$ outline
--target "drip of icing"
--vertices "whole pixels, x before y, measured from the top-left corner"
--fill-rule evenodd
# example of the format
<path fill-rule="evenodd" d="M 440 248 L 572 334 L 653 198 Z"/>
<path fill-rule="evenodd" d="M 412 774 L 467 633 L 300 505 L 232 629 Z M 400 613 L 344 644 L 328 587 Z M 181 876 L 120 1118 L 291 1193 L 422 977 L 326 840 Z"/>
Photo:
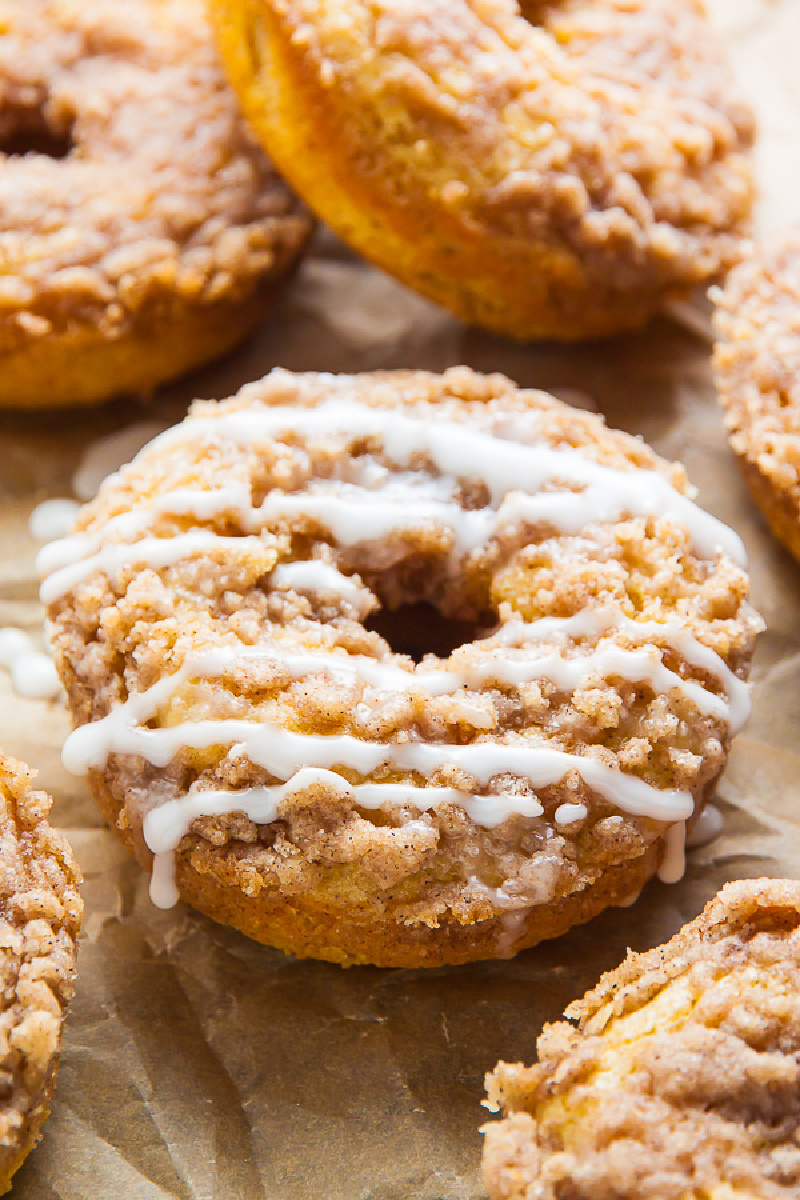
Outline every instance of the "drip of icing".
<path fill-rule="evenodd" d="M 70 533 L 81 507 L 76 501 L 69 499 L 48 499 L 35 506 L 30 515 L 28 526 L 32 537 L 40 541 L 49 541 L 63 538 Z"/>
<path fill-rule="evenodd" d="M 61 691 L 61 686 L 53 661 L 48 655 L 35 650 L 32 640 L 23 630 L 8 627 L 0 629 L 0 665 L 10 672 L 12 686 L 17 694 L 26 698 L 49 699 L 58 696 Z"/>
<path fill-rule="evenodd" d="M 687 845 L 693 848 L 702 846 L 707 844 L 716 838 L 722 830 L 724 822 L 722 814 L 717 807 L 708 803 L 701 812 L 687 840 Z"/>
<path fill-rule="evenodd" d="M 32 640 L 23 630 L 12 627 L 0 628 L 0 667 L 10 669 L 15 661 L 22 656 L 32 653 L 34 649 Z"/>
<path fill-rule="evenodd" d="M 566 826 L 576 821 L 583 820 L 588 814 L 588 810 L 585 804 L 579 803 L 564 803 L 557 808 L 554 815 L 555 825 Z"/>
<path fill-rule="evenodd" d="M 440 472 L 453 478 L 478 479 L 486 485 L 496 506 L 510 491 L 535 492 L 552 481 L 582 486 L 593 491 L 593 503 L 604 501 L 604 509 L 634 516 L 673 516 L 689 529 L 699 551 L 710 558 L 723 552 L 743 564 L 745 551 L 737 534 L 673 488 L 665 476 L 648 469 L 623 470 L 596 463 L 574 449 L 524 445 L 462 423 L 438 421 L 336 399 L 312 408 L 278 407 L 223 412 L 212 418 L 190 419 L 160 435 L 153 444 L 165 449 L 191 441 L 228 439 L 249 448 L 283 433 L 310 436 L 379 437 L 390 459 L 407 467 L 418 454 L 428 457 Z"/>
<path fill-rule="evenodd" d="M 155 906 L 162 909 L 169 909 L 177 903 L 179 896 L 175 878 L 175 854 L 173 850 L 154 855 L 149 891 L 151 899 Z"/>
<path fill-rule="evenodd" d="M 685 872 L 686 820 L 680 820 L 674 824 L 667 830 L 664 840 L 664 854 L 658 872 L 658 878 L 663 882 L 669 884 L 677 883 L 682 879 Z"/>
<path fill-rule="evenodd" d="M 521 909 L 501 914 L 499 918 L 499 931 L 495 948 L 497 959 L 510 959 L 514 957 L 517 951 L 517 945 L 525 933 L 527 919 L 531 910 L 529 906 Z"/>
<path fill-rule="evenodd" d="M 11 667 L 11 682 L 17 694 L 28 698 L 47 699 L 56 697 L 61 691 L 61 684 L 52 659 L 46 653 L 32 652 L 17 657 Z"/>

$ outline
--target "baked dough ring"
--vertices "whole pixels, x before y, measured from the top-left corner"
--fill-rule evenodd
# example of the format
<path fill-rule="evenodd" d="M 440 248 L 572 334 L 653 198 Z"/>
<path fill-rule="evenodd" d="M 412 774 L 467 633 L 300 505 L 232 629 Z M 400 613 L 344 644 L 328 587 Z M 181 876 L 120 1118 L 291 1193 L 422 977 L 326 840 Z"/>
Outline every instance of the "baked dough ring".
<path fill-rule="evenodd" d="M 33 772 L 0 752 L 0 838 L 2 845 L 0 883 L 0 928 L 3 950 L 0 971 L 0 1067 L 3 1083 L 3 1102 L 0 1108 L 0 1194 L 10 1189 L 12 1177 L 40 1137 L 40 1127 L 48 1114 L 57 1071 L 63 1023 L 74 986 L 76 944 L 83 908 L 78 889 L 82 879 L 67 841 L 47 824 L 50 797 L 32 789 Z"/>
<path fill-rule="evenodd" d="M 484 1176 L 491 1200 L 668 1200 L 790 1200 L 800 1192 L 797 1132 L 800 1115 L 800 885 L 796 881 L 763 879 L 730 883 L 668 943 L 640 955 L 630 952 L 626 961 L 565 1012 L 572 1021 L 546 1026 L 539 1040 L 536 1066 L 501 1063 L 487 1079 L 491 1102 L 505 1111 L 505 1120 L 485 1126 Z"/>
<path fill-rule="evenodd" d="M 152 894 L 162 904 L 179 894 L 210 915 L 284 950 L 340 961 L 408 967 L 508 955 L 636 894 L 667 852 L 666 875 L 680 874 L 682 835 L 721 771 L 730 737 L 747 715 L 746 667 L 759 621 L 747 604 L 739 538 L 687 500 L 682 469 L 662 462 L 640 442 L 546 395 L 461 368 L 440 376 L 409 372 L 342 377 L 275 372 L 221 404 L 201 404 L 107 483 L 84 512 L 76 534 L 44 551 L 40 563 L 56 658 L 77 727 L 63 750 L 68 768 L 88 775 L 105 816 L 145 866 L 156 851 Z M 433 646 L 433 608 L 458 647 L 415 663 L 386 642 L 424 652 Z"/>
<path fill-rule="evenodd" d="M 146 391 L 226 351 L 250 331 L 277 298 L 309 235 L 312 222 L 247 134 L 217 61 L 201 0 L 0 0 L 0 142 L 2 173 L 0 200 L 0 405 L 32 407 L 94 403 L 116 393 Z"/>
<path fill-rule="evenodd" d="M 736 453 L 752 495 L 776 537 L 800 560 L 800 283 L 800 230 L 794 230 L 773 246 L 760 250 L 733 271 L 723 290 L 714 292 L 717 340 L 714 359 L 720 401 L 724 409 L 732 447 Z"/>
<path fill-rule="evenodd" d="M 546 4 L 490 0 L 211 0 L 224 60 L 251 122 L 280 169 L 315 211 L 358 251 L 465 320 L 520 339 L 592 337 L 642 326 L 667 297 L 685 291 L 736 259 L 753 192 L 747 153 L 754 129 L 699 4 L 693 0 L 586 0 Z"/>

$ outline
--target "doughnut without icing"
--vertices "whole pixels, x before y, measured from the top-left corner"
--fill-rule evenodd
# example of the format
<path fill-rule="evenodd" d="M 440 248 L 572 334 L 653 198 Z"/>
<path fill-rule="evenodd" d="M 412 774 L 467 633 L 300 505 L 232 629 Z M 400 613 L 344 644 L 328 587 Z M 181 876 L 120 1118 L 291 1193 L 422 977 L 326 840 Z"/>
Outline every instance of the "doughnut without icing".
<path fill-rule="evenodd" d="M 754 188 L 747 153 L 753 134 L 753 119 L 738 94 L 701 5 L 693 0 L 589 0 L 544 4 L 494 0 L 211 0 L 224 61 L 250 121 L 280 169 L 315 211 L 361 253 L 465 320 L 520 339 L 593 337 L 642 326 L 664 301 L 709 278 L 737 258 Z"/>
<path fill-rule="evenodd" d="M 763 879 L 731 882 L 668 943 L 642 954 L 629 953 L 626 961 L 565 1012 L 570 1021 L 546 1026 L 537 1044 L 539 1062 L 530 1068 L 501 1062 L 487 1080 L 491 1108 L 503 1108 L 505 1120 L 485 1126 L 484 1177 L 491 1200 L 751 1200 L 787 1200 L 800 1194 L 800 1160 L 797 1144 L 800 1121 L 800 1011 L 800 885 L 796 881 Z"/>
<path fill-rule="evenodd" d="M 403 372 L 347 377 L 274 372 L 225 402 L 197 404 L 186 421 L 160 436 L 102 488 L 70 537 L 43 550 L 40 564 L 56 659 L 77 727 L 64 746 L 64 764 L 89 780 L 108 820 L 145 866 L 155 852 L 152 894 L 163 905 L 180 895 L 205 912 L 283 950 L 339 961 L 412 966 L 509 955 L 635 895 L 660 862 L 666 878 L 680 875 L 683 836 L 721 771 L 730 737 L 748 716 L 746 670 L 759 620 L 747 604 L 740 539 L 690 501 L 681 468 L 660 461 L 644 444 L 546 395 L 459 367 L 440 376 Z M 418 665 L 387 642 L 417 651 Z"/>
<path fill-rule="evenodd" d="M 0 194 L 0 406 L 35 406 L 94 403 L 119 392 L 147 390 L 222 353 L 248 333 L 277 298 L 310 233 L 311 221 L 247 133 L 218 65 L 201 0 L 0 0 L 0 144 L 2 171 Z"/>
<path fill-rule="evenodd" d="M 12 1177 L 40 1137 L 40 1127 L 48 1115 L 57 1072 L 63 1023 L 74 988 L 76 945 L 83 908 L 78 889 L 82 879 L 67 841 L 46 822 L 51 798 L 32 788 L 33 773 L 26 766 L 0 753 L 0 839 L 2 843 L 2 884 L 0 888 L 0 929 L 2 933 L 2 1000 L 0 1004 L 0 1068 L 3 1084 L 3 1101 L 0 1107 L 0 1194 L 10 1189 Z"/>
<path fill-rule="evenodd" d="M 731 442 L 752 495 L 777 538 L 800 560 L 800 229 L 794 229 L 773 246 L 759 250 L 732 272 L 723 290 L 714 290 L 716 341 L 714 358 L 719 397 L 724 409 Z"/>

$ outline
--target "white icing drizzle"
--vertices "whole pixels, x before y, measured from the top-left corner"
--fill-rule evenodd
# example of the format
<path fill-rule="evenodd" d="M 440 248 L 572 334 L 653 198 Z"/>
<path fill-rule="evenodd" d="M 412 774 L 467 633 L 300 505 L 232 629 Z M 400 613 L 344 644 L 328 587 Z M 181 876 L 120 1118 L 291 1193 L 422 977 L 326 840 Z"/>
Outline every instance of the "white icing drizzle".
<path fill-rule="evenodd" d="M 707 804 L 701 812 L 692 830 L 687 839 L 687 846 L 694 848 L 703 846 L 716 838 L 722 830 L 724 822 L 722 813 L 714 804 Z"/>
<path fill-rule="evenodd" d="M 216 417 L 185 421 L 157 437 L 152 445 L 164 448 L 204 439 L 226 439 L 251 447 L 282 433 L 310 436 L 339 435 L 351 438 L 373 436 L 381 437 L 385 453 L 394 461 L 407 467 L 418 454 L 428 457 L 443 475 L 482 481 L 496 506 L 511 492 L 518 490 L 529 494 L 554 481 L 582 486 L 592 497 L 585 507 L 590 519 L 619 519 L 609 514 L 636 516 L 670 516 L 689 528 L 698 551 L 711 558 L 725 552 L 736 561 L 744 563 L 744 549 L 737 534 L 679 492 L 658 472 L 643 469 L 623 470 L 596 463 L 572 448 L 554 448 L 548 445 L 522 445 L 463 423 L 438 421 L 336 399 L 313 408 L 273 407 L 219 413 Z"/>
<path fill-rule="evenodd" d="M 588 815 L 588 810 L 585 804 L 579 803 L 564 803 L 557 808 L 554 815 L 555 824 L 561 826 L 566 826 L 583 819 Z"/>
<path fill-rule="evenodd" d="M 670 884 L 677 883 L 682 879 L 685 872 L 686 820 L 681 820 L 670 826 L 665 835 L 664 842 L 664 852 L 661 864 L 658 871 L 658 877 L 663 883 Z"/>
<path fill-rule="evenodd" d="M 451 661 L 449 668 L 407 670 L 396 664 L 363 656 L 305 650 L 276 645 L 225 647 L 189 654 L 180 669 L 155 685 L 148 693 L 134 695 L 101 720 L 106 721 L 140 713 L 144 697 L 158 690 L 158 704 L 163 704 L 189 679 L 218 677 L 231 668 L 251 662 L 274 663 L 295 679 L 323 673 L 350 683 L 362 682 L 382 692 L 417 692 L 432 696 L 453 695 L 465 688 L 482 689 L 493 682 L 517 687 L 537 679 L 547 679 L 562 691 L 572 691 L 592 678 L 620 677 L 627 680 L 648 683 L 656 692 L 676 691 L 690 700 L 700 712 L 729 722 L 731 713 L 726 699 L 662 666 L 657 648 L 635 651 L 609 645 L 564 658 L 559 654 L 540 654 L 519 659 L 493 657 L 458 667 Z M 154 716 L 155 706 L 145 716 Z"/>
<path fill-rule="evenodd" d="M 458 423 L 441 423 L 347 402 L 331 402 L 312 409 L 277 408 L 223 413 L 212 419 L 189 420 L 165 432 L 150 445 L 165 448 L 192 441 L 227 438 L 251 447 L 280 433 L 381 437 L 390 458 L 407 467 L 417 455 L 426 455 L 447 477 L 479 480 L 487 486 L 495 509 L 465 510 L 456 502 L 441 499 L 435 487 L 396 480 L 383 490 L 343 483 L 296 493 L 271 492 L 259 507 L 252 507 L 247 487 L 241 483 L 214 490 L 181 488 L 158 498 L 149 509 L 114 516 L 98 532 L 79 534 L 46 548 L 37 565 L 46 578 L 41 596 L 48 604 L 94 571 L 114 570 L 119 557 L 116 546 L 99 547 L 113 534 L 131 538 L 144 529 L 154 515 L 169 513 L 209 520 L 227 510 L 237 514 L 245 529 L 256 533 L 272 520 L 299 518 L 316 519 L 346 546 L 436 522 L 453 530 L 455 548 L 463 553 L 480 547 L 500 529 L 516 522 L 553 524 L 562 533 L 577 533 L 590 522 L 614 522 L 626 516 L 667 516 L 688 527 L 699 553 L 712 557 L 724 552 L 741 564 L 745 554 L 738 535 L 673 488 L 660 473 L 641 469 L 623 470 L 595 463 L 571 448 L 522 445 Z M 145 538 L 137 545 L 137 562 L 163 565 L 165 551 L 154 544 L 167 539 Z M 552 481 L 583 487 L 582 491 L 539 491 Z M 172 562 L 177 561 L 186 543 L 178 544 Z"/>
<path fill-rule="evenodd" d="M 13 688 L 18 695 L 28 698 L 41 699 L 53 699 L 61 693 L 61 685 L 53 661 L 47 654 L 37 651 L 31 638 L 23 630 L 12 627 L 0 628 L 0 666 L 9 671 Z"/>
<path fill-rule="evenodd" d="M 22 630 L 14 627 L 0 628 L 0 666 L 10 670 L 16 660 L 22 656 L 32 653 L 34 649 L 33 642 L 29 635 Z"/>
<path fill-rule="evenodd" d="M 39 652 L 31 652 L 16 658 L 11 667 L 11 682 L 17 694 L 24 697 L 38 699 L 53 699 L 61 693 L 61 684 L 53 660 L 46 654 Z"/>
<path fill-rule="evenodd" d="M 108 576 L 131 565 L 162 567 L 173 565 L 183 559 L 202 554 L 259 553 L 265 551 L 264 543 L 257 537 L 225 537 L 208 530 L 194 530 L 168 538 L 147 538 L 131 543 L 117 543 L 107 546 L 80 562 L 76 562 L 58 569 L 43 580 L 40 589 L 42 603 L 49 604 L 69 591 L 84 578 L 98 571 Z"/>
<path fill-rule="evenodd" d="M 367 775 L 386 765 L 428 776 L 447 765 L 456 764 L 485 786 L 493 776 L 509 772 L 527 780 L 536 788 L 555 784 L 571 769 L 609 802 L 631 814 L 664 821 L 684 820 L 693 810 L 692 796 L 687 792 L 656 788 L 641 779 L 590 758 L 561 751 L 529 741 L 457 744 L 437 743 L 384 743 L 368 741 L 349 735 L 316 735 L 296 733 L 277 726 L 236 719 L 206 720 L 157 729 L 142 728 L 131 723 L 132 710 L 119 707 L 99 721 L 76 728 L 67 740 L 62 754 L 65 768 L 79 775 L 93 767 L 102 767 L 110 753 L 140 755 L 157 767 L 165 767 L 181 748 L 205 749 L 217 745 L 235 745 L 255 764 L 286 781 L 302 766 L 327 767 L 342 765 Z M 134 698 L 146 713 L 163 684 L 172 685 L 169 677 Z"/>
<path fill-rule="evenodd" d="M 32 537 L 40 541 L 48 541 L 68 535 L 80 510 L 79 502 L 69 499 L 48 499 L 35 506 L 30 515 L 28 525 Z"/>
<path fill-rule="evenodd" d="M 509 912 L 503 913 L 499 918 L 499 931 L 495 949 L 497 958 L 502 959 L 509 959 L 514 957 L 517 951 L 517 946 L 525 932 L 527 920 L 531 910 L 529 906 Z"/>
<path fill-rule="evenodd" d="M 683 658 L 688 664 L 706 672 L 719 681 L 727 698 L 727 710 L 724 715 L 733 733 L 739 732 L 749 718 L 751 705 L 749 684 L 738 677 L 715 651 L 698 640 L 691 632 L 674 619 L 663 622 L 634 620 L 610 606 L 585 611 L 567 619 L 545 618 L 533 622 L 509 621 L 489 640 L 509 646 L 540 642 L 545 639 L 562 642 L 568 637 L 599 636 L 616 628 L 632 640 L 666 644 Z M 722 715 L 716 703 L 721 697 L 714 697 L 709 708 L 702 708 L 693 689 L 703 687 L 695 682 L 691 690 L 685 692 L 701 711 Z M 661 676 L 663 685 L 659 690 L 667 691 L 679 685 Z M 688 682 L 677 676 L 683 689 Z M 651 681 L 654 688 L 658 686 L 653 675 Z"/>
<path fill-rule="evenodd" d="M 274 588 L 321 595 L 334 594 L 350 602 L 357 610 L 363 617 L 376 605 L 369 590 L 354 579 L 345 575 L 334 565 L 313 559 L 295 561 L 278 565 L 271 574 L 270 581 Z"/>

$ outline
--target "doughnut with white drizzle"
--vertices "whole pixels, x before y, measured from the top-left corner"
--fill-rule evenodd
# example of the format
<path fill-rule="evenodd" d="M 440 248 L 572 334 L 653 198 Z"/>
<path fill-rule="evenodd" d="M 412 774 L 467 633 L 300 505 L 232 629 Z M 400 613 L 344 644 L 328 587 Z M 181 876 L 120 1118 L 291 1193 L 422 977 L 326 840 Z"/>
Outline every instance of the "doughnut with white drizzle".
<path fill-rule="evenodd" d="M 161 435 L 105 487 L 73 536 L 44 549 L 40 563 L 59 661 L 78 727 L 64 747 L 67 766 L 88 773 L 102 806 L 143 862 L 154 852 L 153 898 L 163 904 L 180 894 L 264 941 L 334 960 L 405 964 L 487 957 L 508 940 L 508 912 L 522 914 L 514 950 L 550 935 L 641 886 L 657 866 L 669 827 L 667 876 L 676 876 L 683 822 L 697 814 L 722 766 L 728 740 L 748 716 L 745 669 L 759 620 L 747 606 L 740 539 L 691 501 L 681 475 L 638 442 L 539 393 L 518 391 L 508 381 L 456 369 L 439 378 L 415 372 L 353 377 L 271 375 L 221 405 L 200 404 L 185 422 Z M 413 663 L 364 626 L 370 612 L 422 602 L 475 629 L 475 637 L 444 656 Z"/>

